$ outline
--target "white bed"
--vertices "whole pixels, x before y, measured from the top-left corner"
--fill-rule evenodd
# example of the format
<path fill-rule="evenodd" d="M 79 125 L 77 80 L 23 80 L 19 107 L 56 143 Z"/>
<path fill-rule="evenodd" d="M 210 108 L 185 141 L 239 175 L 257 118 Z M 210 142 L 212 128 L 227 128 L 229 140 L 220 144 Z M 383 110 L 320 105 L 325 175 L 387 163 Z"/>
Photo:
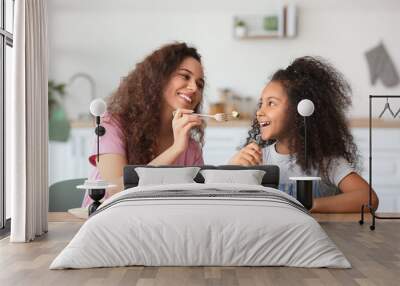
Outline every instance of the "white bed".
<path fill-rule="evenodd" d="M 130 188 L 106 200 L 95 214 L 87 220 L 72 240 L 50 265 L 50 269 L 108 267 L 135 265 L 156 266 L 277 266 L 351 268 L 350 263 L 327 235 L 321 227 L 295 199 L 275 189 L 256 185 L 222 184 L 206 184 L 192 183 L 186 184 L 147 186 Z"/>

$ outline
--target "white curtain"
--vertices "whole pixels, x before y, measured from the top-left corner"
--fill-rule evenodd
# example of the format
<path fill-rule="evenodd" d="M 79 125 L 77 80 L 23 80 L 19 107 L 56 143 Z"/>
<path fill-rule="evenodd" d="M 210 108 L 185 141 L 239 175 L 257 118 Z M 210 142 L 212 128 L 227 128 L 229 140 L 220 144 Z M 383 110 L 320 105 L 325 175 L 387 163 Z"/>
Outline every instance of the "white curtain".
<path fill-rule="evenodd" d="M 48 91 L 47 87 L 48 77 L 47 19 L 46 0 L 17 0 L 15 4 L 14 33 L 14 45 L 13 50 L 14 56 L 13 89 L 11 97 L 6 99 L 8 108 L 6 115 L 7 128 L 6 153 L 7 166 L 6 179 L 7 185 L 11 190 L 11 231 L 10 242 L 26 242 L 30 241 L 46 232 L 48 228 L 47 216 L 48 208 L 48 132 Z"/>

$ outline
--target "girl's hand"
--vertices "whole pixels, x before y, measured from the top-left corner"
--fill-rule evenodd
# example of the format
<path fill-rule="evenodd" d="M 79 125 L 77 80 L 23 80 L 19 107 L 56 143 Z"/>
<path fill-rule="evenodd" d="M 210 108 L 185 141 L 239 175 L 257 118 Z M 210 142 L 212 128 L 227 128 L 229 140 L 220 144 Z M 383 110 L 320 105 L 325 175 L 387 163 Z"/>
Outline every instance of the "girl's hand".
<path fill-rule="evenodd" d="M 229 162 L 229 164 L 234 165 L 251 166 L 255 165 L 259 165 L 262 161 L 262 152 L 260 146 L 255 143 L 250 143 L 234 155 Z"/>
<path fill-rule="evenodd" d="M 193 113 L 193 110 L 183 109 L 179 109 L 175 111 L 174 116 L 172 121 L 172 125 L 174 138 L 174 142 L 172 146 L 177 152 L 181 153 L 185 151 L 188 147 L 189 137 L 189 130 L 195 126 L 201 126 L 202 122 L 199 116 L 193 115 L 190 114 Z"/>

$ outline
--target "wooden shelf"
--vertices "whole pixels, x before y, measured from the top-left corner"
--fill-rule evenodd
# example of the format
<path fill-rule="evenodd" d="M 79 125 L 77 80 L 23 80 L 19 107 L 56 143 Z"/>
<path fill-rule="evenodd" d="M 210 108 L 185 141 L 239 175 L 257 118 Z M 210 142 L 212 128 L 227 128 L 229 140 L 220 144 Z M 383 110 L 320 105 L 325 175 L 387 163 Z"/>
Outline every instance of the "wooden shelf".
<path fill-rule="evenodd" d="M 281 6 L 261 14 L 236 15 L 234 18 L 233 27 L 233 32 L 234 38 L 241 40 L 262 39 L 272 39 L 291 38 L 296 36 L 297 32 L 297 10 L 295 5 L 289 5 L 285 6 Z"/>

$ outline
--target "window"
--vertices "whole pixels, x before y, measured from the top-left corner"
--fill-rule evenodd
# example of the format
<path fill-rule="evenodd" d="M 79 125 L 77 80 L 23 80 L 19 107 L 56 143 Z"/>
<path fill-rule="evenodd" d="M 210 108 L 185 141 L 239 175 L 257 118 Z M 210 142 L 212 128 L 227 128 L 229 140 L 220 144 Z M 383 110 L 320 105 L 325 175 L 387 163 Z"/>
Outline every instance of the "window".
<path fill-rule="evenodd" d="M 5 121 L 5 100 L 7 96 L 11 91 L 11 72 L 13 63 L 12 61 L 13 33 L 14 11 L 14 0 L 0 0 L 0 80 L 0 236 L 9 230 L 10 216 L 10 194 L 6 192 L 5 185 L 5 130 L 6 126 Z"/>

